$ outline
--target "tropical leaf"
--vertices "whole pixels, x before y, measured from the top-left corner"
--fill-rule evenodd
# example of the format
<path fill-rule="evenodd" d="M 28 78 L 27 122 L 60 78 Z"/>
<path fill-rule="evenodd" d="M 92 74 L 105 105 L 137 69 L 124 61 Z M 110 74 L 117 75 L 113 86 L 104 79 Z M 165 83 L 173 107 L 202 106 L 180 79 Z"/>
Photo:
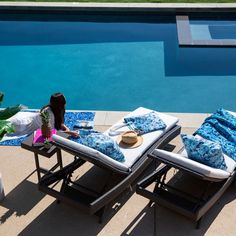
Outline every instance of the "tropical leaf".
<path fill-rule="evenodd" d="M 4 94 L 1 92 L 0 93 L 0 106 L 3 101 Z"/>
<path fill-rule="evenodd" d="M 22 105 L 15 105 L 17 106 L 9 107 L 5 108 L 4 110 L 0 110 L 0 120 L 5 120 L 11 117 L 24 108 L 26 108 Z"/>
<path fill-rule="evenodd" d="M 15 130 L 13 126 L 9 121 L 1 120 L 0 121 L 0 140 L 3 138 L 5 134 L 10 134 L 15 132 Z"/>

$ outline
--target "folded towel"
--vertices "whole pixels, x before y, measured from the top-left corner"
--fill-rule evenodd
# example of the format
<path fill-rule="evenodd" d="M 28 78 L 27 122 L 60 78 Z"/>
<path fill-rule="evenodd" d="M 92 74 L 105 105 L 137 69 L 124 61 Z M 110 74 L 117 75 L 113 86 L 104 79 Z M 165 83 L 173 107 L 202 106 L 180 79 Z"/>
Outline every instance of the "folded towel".
<path fill-rule="evenodd" d="M 216 111 L 216 112 L 206 119 L 202 125 L 195 133 L 205 138 L 214 142 L 219 142 L 221 145 L 223 152 L 230 157 L 235 161 L 236 161 L 236 117 L 231 114 L 227 111 L 223 109 L 220 109 Z"/>
<path fill-rule="evenodd" d="M 93 129 L 94 125 L 94 121 L 84 120 L 77 120 L 74 126 L 74 128 L 83 129 Z"/>
<path fill-rule="evenodd" d="M 158 130 L 161 130 L 166 128 L 166 124 L 163 121 L 159 116 L 157 112 L 153 111 L 143 115 L 135 116 L 128 117 L 124 118 L 125 124 L 126 122 L 130 129 L 134 130 L 140 134 L 143 134 L 151 132 Z"/>

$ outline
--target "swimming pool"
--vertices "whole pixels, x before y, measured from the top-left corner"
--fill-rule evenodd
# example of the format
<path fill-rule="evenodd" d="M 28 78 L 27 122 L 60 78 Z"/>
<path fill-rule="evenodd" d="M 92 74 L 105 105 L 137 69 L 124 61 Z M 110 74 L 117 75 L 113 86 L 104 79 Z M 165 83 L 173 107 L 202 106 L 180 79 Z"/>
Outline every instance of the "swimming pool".
<path fill-rule="evenodd" d="M 114 16 L 79 15 L 25 14 L 0 14 L 0 58 L 1 84 L 0 88 L 5 94 L 4 106 L 21 103 L 33 108 L 39 108 L 46 103 L 50 94 L 60 90 L 67 96 L 67 109 L 92 110 L 132 110 L 140 106 L 167 112 L 212 112 L 221 107 L 232 110 L 236 110 L 235 94 L 236 88 L 236 48 L 180 48 L 178 44 L 175 16 L 165 16 L 161 18 L 151 14 L 143 16 L 124 16 L 120 15 Z"/>

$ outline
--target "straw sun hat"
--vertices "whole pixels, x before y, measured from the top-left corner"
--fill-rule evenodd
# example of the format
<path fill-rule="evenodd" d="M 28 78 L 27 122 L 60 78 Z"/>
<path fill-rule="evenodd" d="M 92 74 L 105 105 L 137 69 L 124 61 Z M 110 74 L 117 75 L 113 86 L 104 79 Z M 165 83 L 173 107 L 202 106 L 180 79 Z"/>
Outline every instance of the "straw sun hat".
<path fill-rule="evenodd" d="M 143 137 L 138 135 L 137 132 L 133 131 L 127 131 L 123 133 L 119 136 L 118 135 L 117 141 L 118 145 L 123 148 L 135 148 L 139 146 L 143 143 Z"/>

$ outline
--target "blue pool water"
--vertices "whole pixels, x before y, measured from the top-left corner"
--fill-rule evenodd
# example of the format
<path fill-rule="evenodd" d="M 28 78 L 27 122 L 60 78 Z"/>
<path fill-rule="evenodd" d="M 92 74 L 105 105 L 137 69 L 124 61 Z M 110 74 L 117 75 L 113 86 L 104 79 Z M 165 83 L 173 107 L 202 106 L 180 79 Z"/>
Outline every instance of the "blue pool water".
<path fill-rule="evenodd" d="M 221 107 L 232 110 L 236 110 L 236 48 L 179 48 L 177 37 L 176 26 L 174 17 L 167 20 L 161 20 L 153 16 L 148 16 L 136 18 L 108 17 L 104 20 L 100 17 L 89 16 L 85 18 L 62 16 L 58 18 L 26 15 L 22 16 L 0 14 L 0 91 L 4 91 L 5 95 L 4 106 L 20 103 L 24 104 L 31 108 L 39 108 L 47 102 L 50 94 L 61 90 L 67 97 L 67 109 L 104 110 L 132 110 L 140 106 L 167 112 L 212 112 Z"/>
<path fill-rule="evenodd" d="M 191 31 L 193 39 L 202 40 L 213 40 L 217 39 L 228 40 L 236 40 L 236 21 L 231 19 L 231 20 L 226 19 L 224 20 L 220 19 L 216 20 L 194 20 L 190 21 Z"/>

